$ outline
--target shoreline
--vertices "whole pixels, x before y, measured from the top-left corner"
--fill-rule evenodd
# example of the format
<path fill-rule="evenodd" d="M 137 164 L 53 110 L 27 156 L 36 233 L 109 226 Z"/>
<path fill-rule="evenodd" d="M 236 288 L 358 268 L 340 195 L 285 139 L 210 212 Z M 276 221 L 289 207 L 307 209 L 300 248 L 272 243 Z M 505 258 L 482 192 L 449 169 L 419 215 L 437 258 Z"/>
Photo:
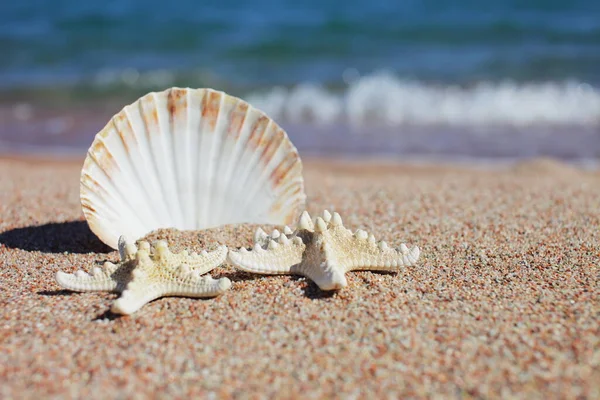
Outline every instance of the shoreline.
<path fill-rule="evenodd" d="M 277 118 L 278 123 L 285 130 L 303 158 L 352 159 L 364 163 L 453 164 L 473 165 L 487 167 L 508 164 L 542 157 L 555 159 L 594 170 L 600 168 L 600 142 L 597 125 L 568 125 L 538 124 L 518 126 L 506 125 L 470 125 L 462 126 L 427 124 L 415 124 L 386 125 L 385 121 L 375 120 L 365 125 L 341 122 L 326 123 L 293 121 Z M 126 103 L 117 105 L 108 103 L 92 106 L 81 104 L 71 109 L 59 106 L 37 106 L 24 103 L 11 106 L 0 106 L 0 157 L 19 155 L 47 158 L 52 157 L 74 158 L 83 157 L 94 137 Z"/>
<path fill-rule="evenodd" d="M 393 169 L 397 168 L 432 169 L 448 168 L 453 169 L 501 171 L 530 165 L 540 168 L 556 168 L 577 169 L 583 172 L 595 173 L 600 172 L 600 159 L 564 160 L 555 157 L 541 156 L 518 158 L 498 158 L 494 159 L 462 157 L 458 158 L 426 156 L 418 157 L 392 157 L 372 155 L 359 156 L 355 155 L 330 156 L 322 155 L 301 155 L 303 164 L 314 166 L 322 165 L 331 167 L 348 168 L 376 168 Z M 3 152 L 0 148 L 0 161 L 23 162 L 38 164 L 42 163 L 72 165 L 78 164 L 82 165 L 85 158 L 85 152 L 79 149 L 63 153 L 49 153 L 44 151 L 34 152 Z"/>

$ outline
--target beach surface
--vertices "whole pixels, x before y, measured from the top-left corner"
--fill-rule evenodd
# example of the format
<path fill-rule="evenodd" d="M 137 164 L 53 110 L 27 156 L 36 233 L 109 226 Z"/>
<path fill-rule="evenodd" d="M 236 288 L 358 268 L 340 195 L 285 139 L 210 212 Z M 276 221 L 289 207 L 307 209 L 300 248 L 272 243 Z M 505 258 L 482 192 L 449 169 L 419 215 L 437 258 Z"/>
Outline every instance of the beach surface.
<path fill-rule="evenodd" d="M 64 292 L 54 281 L 56 271 L 89 270 L 103 261 L 118 261 L 118 253 L 104 246 L 87 227 L 79 203 L 79 174 L 82 160 L 65 162 L 0 158 L 0 397 L 5 398 L 240 398 L 358 398 L 378 396 L 382 398 L 600 398 L 600 173 L 542 159 L 505 167 L 491 168 L 430 165 L 358 164 L 318 160 L 304 161 L 309 213 L 316 214 L 326 209 L 340 213 L 348 229 L 364 229 L 393 246 L 418 244 L 422 254 L 418 264 L 396 273 L 348 272 L 348 287 L 334 294 L 324 293 L 308 279 L 291 276 L 268 277 L 237 272 L 227 264 L 211 272 L 213 277 L 229 277 L 234 284 L 229 291 L 213 299 L 163 298 L 148 304 L 131 316 L 120 317 L 108 312 L 116 294 Z M 254 226 L 227 226 L 202 232 L 161 231 L 150 235 L 151 239 L 166 238 L 173 250 L 210 248 L 218 242 L 233 248 L 250 245 Z"/>

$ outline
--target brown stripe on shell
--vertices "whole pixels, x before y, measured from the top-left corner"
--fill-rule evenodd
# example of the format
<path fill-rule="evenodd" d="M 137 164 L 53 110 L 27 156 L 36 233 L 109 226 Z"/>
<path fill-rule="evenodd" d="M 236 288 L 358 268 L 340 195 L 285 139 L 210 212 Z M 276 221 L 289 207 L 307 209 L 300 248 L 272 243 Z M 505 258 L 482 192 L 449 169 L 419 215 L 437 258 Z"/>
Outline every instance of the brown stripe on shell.
<path fill-rule="evenodd" d="M 92 164 L 95 164 L 95 162 L 89 153 L 89 149 L 88 152 L 84 161 L 84 164 L 81 171 L 81 176 L 84 176 L 82 175 L 91 168 Z M 91 144 L 93 145 L 95 141 Z"/>
<path fill-rule="evenodd" d="M 214 132 L 216 126 L 217 120 L 219 113 L 221 94 L 220 92 L 211 91 L 207 91 L 205 95 L 202 100 L 202 115 L 204 123 L 207 124 L 210 130 Z"/>
<path fill-rule="evenodd" d="M 159 123 L 158 116 L 158 111 L 156 101 L 153 93 L 145 96 L 140 99 L 138 105 L 140 109 L 140 115 L 146 126 L 148 133 L 154 131 L 158 134 L 160 134 L 162 130 L 158 129 L 151 130 L 150 127 L 157 127 Z"/>
<path fill-rule="evenodd" d="M 187 90 L 182 89 L 178 88 L 174 88 L 169 91 L 168 98 L 168 104 L 167 104 L 169 112 L 170 120 L 173 120 L 182 115 L 182 113 L 184 117 L 187 110 Z"/>
<path fill-rule="evenodd" d="M 86 189 L 94 193 L 97 193 L 101 197 L 105 198 L 109 197 L 109 192 L 96 180 L 93 177 L 86 173 L 86 174 L 82 175 L 81 180 L 81 185 Z M 80 193 L 84 192 L 80 189 Z"/>
<path fill-rule="evenodd" d="M 272 205 L 270 209 L 270 213 L 273 215 L 279 215 L 282 209 L 283 205 L 281 198 L 277 198 L 279 199 Z"/>
<path fill-rule="evenodd" d="M 284 207 L 289 211 L 284 215 L 285 220 L 285 224 L 294 224 L 298 215 L 300 211 L 300 206 L 304 203 L 304 199 L 302 195 L 303 191 L 302 185 L 295 185 L 289 188 L 293 190 L 289 194 L 289 189 L 287 190 L 285 195 L 281 194 L 277 197 L 277 201 L 272 204 L 269 211 L 271 215 L 280 215 Z M 301 198 L 291 206 L 285 202 L 290 198 Z"/>
<path fill-rule="evenodd" d="M 232 111 L 230 115 L 230 122 L 227 133 L 230 138 L 234 140 L 238 140 L 241 130 L 246 118 L 249 106 L 246 102 L 238 101 L 235 107 Z"/>
<path fill-rule="evenodd" d="M 123 110 L 118 114 L 113 117 L 112 121 L 114 129 L 120 137 L 123 144 L 125 148 L 126 152 L 130 154 L 132 147 L 137 145 L 137 140 L 135 136 L 129 119 Z"/>
<path fill-rule="evenodd" d="M 102 140 L 95 140 L 90 149 L 88 153 L 92 157 L 96 163 L 104 172 L 109 178 L 114 169 L 120 170 L 112 155 L 106 145 Z"/>
<path fill-rule="evenodd" d="M 85 214 L 86 211 L 93 214 L 97 214 L 97 210 L 93 207 L 90 200 L 81 198 L 82 209 Z"/>
<path fill-rule="evenodd" d="M 285 138 L 285 134 L 276 124 L 270 124 L 271 131 L 275 130 L 275 134 L 268 135 L 270 139 L 262 152 L 260 156 L 260 161 L 262 165 L 267 165 L 270 161 L 275 153 L 281 146 L 282 142 Z"/>
<path fill-rule="evenodd" d="M 153 133 L 158 136 L 161 134 L 161 130 L 159 126 L 157 109 L 154 94 L 152 93 L 141 98 L 137 103 L 138 112 L 143 124 L 143 131 L 151 149 L 153 141 L 152 137 Z M 156 168 L 156 163 L 152 161 L 152 165 Z M 150 155 L 150 160 L 153 161 L 154 157 Z"/>
<path fill-rule="evenodd" d="M 252 150 L 256 150 L 260 147 L 262 143 L 265 130 L 271 120 L 267 116 L 261 115 L 257 120 L 253 126 L 250 135 L 248 139 L 248 145 Z"/>
<path fill-rule="evenodd" d="M 307 199 L 304 193 L 303 182 L 301 181 L 292 181 L 282 188 L 279 192 L 279 197 L 283 199 L 296 198 L 301 198 L 303 202 Z M 293 170 L 297 169 L 295 165 L 292 169 Z"/>
<path fill-rule="evenodd" d="M 291 212 L 284 216 L 285 220 L 284 224 L 287 225 L 292 225 L 296 223 L 297 223 L 299 217 L 302 211 L 304 211 L 305 207 L 305 200 L 303 197 L 302 201 L 298 200 L 292 204 L 290 208 Z"/>
<path fill-rule="evenodd" d="M 271 174 L 269 179 L 273 187 L 277 187 L 280 183 L 282 181 L 288 176 L 289 172 L 293 170 L 299 159 L 298 153 L 288 153 L 282 161 L 276 167 Z"/>

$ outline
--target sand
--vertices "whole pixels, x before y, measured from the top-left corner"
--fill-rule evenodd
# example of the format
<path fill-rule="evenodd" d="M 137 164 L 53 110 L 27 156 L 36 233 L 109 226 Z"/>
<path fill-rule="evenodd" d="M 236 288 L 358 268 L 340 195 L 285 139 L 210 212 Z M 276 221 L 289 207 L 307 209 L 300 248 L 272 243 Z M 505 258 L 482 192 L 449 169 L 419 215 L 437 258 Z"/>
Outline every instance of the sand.
<path fill-rule="evenodd" d="M 177 398 L 191 396 L 198 398 L 325 398 L 329 397 L 436 398 L 600 398 L 600 175 L 548 161 L 524 163 L 510 168 L 486 169 L 460 167 L 347 164 L 313 160 L 305 162 L 309 213 L 326 209 L 338 211 L 349 229 L 363 228 L 396 247 L 402 243 L 421 246 L 422 254 L 419 264 L 398 273 L 351 272 L 347 275 L 350 286 L 333 295 L 322 292 L 308 279 L 290 276 L 268 277 L 236 272 L 228 264 L 213 271 L 212 276 L 227 276 L 234 282 L 231 290 L 214 299 L 162 298 L 147 305 L 131 316 L 119 317 L 108 312 L 115 293 L 74 293 L 60 290 L 53 278 L 56 271 L 88 270 L 98 263 L 119 258 L 90 232 L 81 214 L 78 196 L 79 161 L 59 163 L 45 161 L 0 159 L 0 398 Z M 217 241 L 232 247 L 250 244 L 253 226 L 230 226 L 203 232 L 161 231 L 150 236 L 166 238 L 174 249 L 210 247 Z"/>

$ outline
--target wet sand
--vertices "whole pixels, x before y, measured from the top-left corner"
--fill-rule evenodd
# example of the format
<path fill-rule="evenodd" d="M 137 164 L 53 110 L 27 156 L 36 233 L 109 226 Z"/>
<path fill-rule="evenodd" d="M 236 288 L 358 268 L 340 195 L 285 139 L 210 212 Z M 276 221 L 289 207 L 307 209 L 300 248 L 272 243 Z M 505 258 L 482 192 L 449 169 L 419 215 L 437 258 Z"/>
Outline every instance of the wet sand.
<path fill-rule="evenodd" d="M 324 123 L 295 121 L 282 118 L 281 125 L 303 156 L 336 155 L 341 156 L 386 158 L 414 162 L 430 159 L 438 161 L 443 157 L 445 161 L 455 163 L 480 157 L 485 160 L 495 160 L 502 161 L 528 158 L 546 155 L 581 164 L 593 163 L 597 168 L 600 157 L 600 138 L 597 125 L 534 124 L 525 126 L 508 124 L 468 125 L 407 124 L 399 126 L 376 123 L 361 124 L 344 122 Z M 14 98 L 7 104 L 0 99 L 0 158 L 15 154 L 43 156 L 49 154 L 60 157 L 78 157 L 85 153 L 97 132 L 105 126 L 111 117 L 125 105 L 136 100 L 136 97 L 97 100 L 57 99 L 53 94 L 41 100 L 17 102 Z"/>
<path fill-rule="evenodd" d="M 214 299 L 163 298 L 150 303 L 131 316 L 119 317 L 107 312 L 116 295 L 107 293 L 74 293 L 61 290 L 54 281 L 55 271 L 89 270 L 98 262 L 118 260 L 117 252 L 106 247 L 89 231 L 80 211 L 78 188 L 80 162 L 0 159 L 0 398 L 157 398 L 194 396 L 200 398 L 258 398 L 262 397 L 311 398 L 379 396 L 383 398 L 600 398 L 600 173 L 583 171 L 545 159 L 499 170 L 456 167 L 349 164 L 319 160 L 304 162 L 309 213 L 338 210 L 349 229 L 363 228 L 393 246 L 418 245 L 423 252 L 419 264 L 398 273 L 348 272 L 349 286 L 336 294 L 326 294 L 305 278 L 256 276 L 236 271 L 226 264 L 211 273 L 234 281 L 231 290 Z M 208 248 L 218 241 L 233 248 L 250 244 L 253 226 L 230 226 L 202 232 L 163 231 L 149 236 L 167 239 L 174 250 Z"/>

